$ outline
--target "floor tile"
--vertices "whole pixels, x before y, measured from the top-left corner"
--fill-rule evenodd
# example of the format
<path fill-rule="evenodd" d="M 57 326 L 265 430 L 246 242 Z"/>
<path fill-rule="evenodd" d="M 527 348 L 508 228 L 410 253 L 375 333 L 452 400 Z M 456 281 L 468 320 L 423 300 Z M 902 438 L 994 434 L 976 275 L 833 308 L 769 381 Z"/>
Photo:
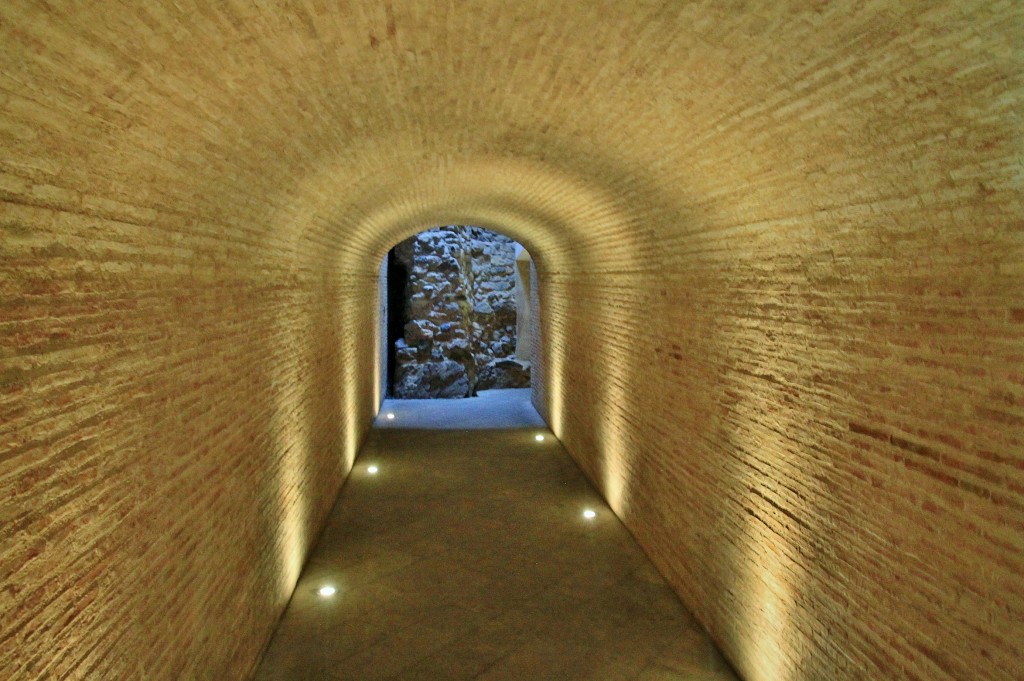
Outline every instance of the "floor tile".
<path fill-rule="evenodd" d="M 387 400 L 381 413 L 395 413 L 394 420 L 378 419 L 307 563 L 293 597 L 256 674 L 257 681 L 501 681 L 506 680 L 609 681 L 737 681 L 729 666 L 549 431 L 529 403 L 529 390 L 500 390 L 463 400 Z M 317 596 L 316 589 L 330 582 L 338 592 L 328 599 Z M 589 521 L 581 513 L 588 506 L 600 511 Z"/>

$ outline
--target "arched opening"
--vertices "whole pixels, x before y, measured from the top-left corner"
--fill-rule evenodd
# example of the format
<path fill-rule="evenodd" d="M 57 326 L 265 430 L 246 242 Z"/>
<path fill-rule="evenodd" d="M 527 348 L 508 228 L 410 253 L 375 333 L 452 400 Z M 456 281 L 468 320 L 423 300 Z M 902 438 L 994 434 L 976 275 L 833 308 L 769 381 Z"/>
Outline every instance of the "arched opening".
<path fill-rule="evenodd" d="M 383 342 L 380 395 L 397 399 L 467 398 L 487 390 L 530 389 L 536 330 L 531 322 L 539 297 L 530 254 L 524 246 L 508 236 L 484 227 L 465 225 L 448 225 L 425 229 L 395 244 L 387 253 L 381 267 L 381 338 Z"/>
<path fill-rule="evenodd" d="M 532 316 L 533 302 L 532 297 L 533 283 L 536 279 L 532 274 L 531 270 L 533 266 L 532 259 L 528 251 L 523 246 L 517 246 L 515 277 L 515 297 L 517 305 L 516 313 L 517 328 L 515 357 L 532 362 L 534 354 L 534 345 L 531 331 L 533 320 Z"/>

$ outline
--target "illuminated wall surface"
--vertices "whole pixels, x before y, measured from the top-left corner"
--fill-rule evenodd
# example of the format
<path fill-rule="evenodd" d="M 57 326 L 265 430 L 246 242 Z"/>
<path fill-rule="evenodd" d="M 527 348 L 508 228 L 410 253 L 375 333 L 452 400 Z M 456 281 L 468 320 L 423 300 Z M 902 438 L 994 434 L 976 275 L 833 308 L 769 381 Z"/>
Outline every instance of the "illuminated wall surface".
<path fill-rule="evenodd" d="M 508 233 L 534 254 L 540 281 L 542 364 L 535 396 L 552 427 L 748 681 L 840 679 L 1016 679 L 1022 667 L 1024 627 L 1024 4 L 1009 1 L 577 2 L 198 2 L 80 3 L 6 0 L 0 11 L 0 679 L 239 679 L 250 673 L 377 408 L 378 264 L 392 244 L 432 224 L 476 224 Z"/>

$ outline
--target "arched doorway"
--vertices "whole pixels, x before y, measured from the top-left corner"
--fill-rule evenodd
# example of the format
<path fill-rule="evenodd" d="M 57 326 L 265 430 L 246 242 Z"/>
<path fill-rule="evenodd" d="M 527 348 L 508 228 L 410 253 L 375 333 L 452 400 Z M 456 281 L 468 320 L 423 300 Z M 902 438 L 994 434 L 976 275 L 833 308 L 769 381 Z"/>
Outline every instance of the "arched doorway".
<path fill-rule="evenodd" d="M 529 387 L 534 345 L 531 312 L 537 298 L 531 257 L 524 247 L 505 235 L 476 226 L 448 225 L 424 230 L 396 244 L 388 253 L 382 268 L 382 333 L 387 349 L 381 355 L 386 364 L 382 373 L 383 395 L 399 399 L 472 397 L 482 390 Z"/>

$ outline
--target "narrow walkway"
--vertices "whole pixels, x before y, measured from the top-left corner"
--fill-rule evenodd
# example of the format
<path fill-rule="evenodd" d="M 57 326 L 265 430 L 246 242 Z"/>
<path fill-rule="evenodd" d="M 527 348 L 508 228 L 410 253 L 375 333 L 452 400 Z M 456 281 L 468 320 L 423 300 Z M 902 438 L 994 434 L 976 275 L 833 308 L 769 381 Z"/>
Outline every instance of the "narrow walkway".
<path fill-rule="evenodd" d="M 298 583 L 297 588 L 256 675 L 257 681 L 388 680 L 404 681 L 671 680 L 735 681 L 736 677 L 683 606 L 545 426 L 529 402 L 529 390 L 488 391 L 476 399 L 387 401 Z M 325 585 L 337 589 L 330 597 L 317 593 Z"/>

